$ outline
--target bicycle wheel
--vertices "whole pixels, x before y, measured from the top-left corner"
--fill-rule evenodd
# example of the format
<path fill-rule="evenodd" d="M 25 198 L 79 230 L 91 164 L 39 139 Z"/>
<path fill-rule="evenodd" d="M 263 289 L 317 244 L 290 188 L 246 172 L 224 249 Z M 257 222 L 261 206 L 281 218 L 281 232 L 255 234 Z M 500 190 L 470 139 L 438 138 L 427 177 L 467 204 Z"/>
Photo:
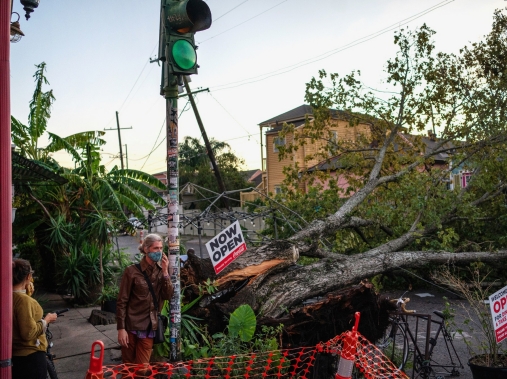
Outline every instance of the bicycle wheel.
<path fill-rule="evenodd" d="M 58 379 L 58 378 L 53 361 L 49 359 L 47 359 L 47 369 L 48 375 L 47 377 L 51 379 Z"/>
<path fill-rule="evenodd" d="M 409 353 L 408 341 L 404 327 L 395 321 L 392 321 L 391 325 L 388 328 L 385 335 L 377 344 L 377 346 L 394 365 L 401 370 L 403 369 L 407 361 Z"/>

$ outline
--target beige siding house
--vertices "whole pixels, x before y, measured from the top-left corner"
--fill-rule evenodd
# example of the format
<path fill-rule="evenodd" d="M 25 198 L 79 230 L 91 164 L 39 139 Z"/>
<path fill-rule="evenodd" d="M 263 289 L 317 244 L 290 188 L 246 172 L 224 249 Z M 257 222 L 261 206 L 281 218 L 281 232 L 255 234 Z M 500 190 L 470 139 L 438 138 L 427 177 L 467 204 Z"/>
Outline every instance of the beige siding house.
<path fill-rule="evenodd" d="M 296 152 L 280 161 L 278 155 L 279 151 L 278 147 L 288 144 L 292 142 L 293 136 L 291 133 L 284 138 L 279 137 L 279 133 L 282 129 L 284 123 L 293 124 L 295 128 L 298 132 L 303 132 L 306 118 L 308 118 L 309 122 L 313 122 L 313 111 L 310 105 L 302 105 L 289 111 L 267 120 L 259 124 L 261 132 L 265 131 L 264 145 L 262 152 L 262 169 L 265 170 L 264 185 L 268 193 L 276 194 L 281 190 L 280 187 L 284 179 L 283 168 L 297 163 L 300 168 L 308 168 L 317 165 L 322 159 L 316 158 L 305 162 L 305 157 L 316 153 L 329 142 L 324 140 L 320 140 L 313 143 L 309 142 L 298 149 Z M 361 124 L 352 127 L 341 117 L 341 112 L 334 110 L 330 110 L 331 114 L 331 121 L 329 127 L 332 139 L 341 140 L 356 141 L 360 134 L 369 134 L 369 125 Z"/>

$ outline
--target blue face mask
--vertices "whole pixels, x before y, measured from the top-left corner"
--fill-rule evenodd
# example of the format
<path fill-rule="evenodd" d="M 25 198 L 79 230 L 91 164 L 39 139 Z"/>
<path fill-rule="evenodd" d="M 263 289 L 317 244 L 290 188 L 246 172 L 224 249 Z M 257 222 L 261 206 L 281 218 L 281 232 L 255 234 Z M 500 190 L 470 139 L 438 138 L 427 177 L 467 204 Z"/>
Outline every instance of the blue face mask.
<path fill-rule="evenodd" d="M 162 252 L 160 251 L 156 252 L 150 252 L 147 254 L 149 258 L 155 262 L 159 262 L 161 260 L 162 256 Z"/>

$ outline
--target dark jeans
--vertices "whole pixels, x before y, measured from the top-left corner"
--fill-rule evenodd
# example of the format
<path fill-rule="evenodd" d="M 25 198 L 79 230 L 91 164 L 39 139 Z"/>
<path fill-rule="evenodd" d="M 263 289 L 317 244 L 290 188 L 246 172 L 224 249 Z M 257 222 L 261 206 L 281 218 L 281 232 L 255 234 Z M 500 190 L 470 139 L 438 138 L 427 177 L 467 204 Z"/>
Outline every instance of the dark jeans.
<path fill-rule="evenodd" d="M 40 351 L 31 354 L 27 356 L 12 356 L 12 379 L 46 379 L 47 375 L 47 363 L 46 352 Z"/>

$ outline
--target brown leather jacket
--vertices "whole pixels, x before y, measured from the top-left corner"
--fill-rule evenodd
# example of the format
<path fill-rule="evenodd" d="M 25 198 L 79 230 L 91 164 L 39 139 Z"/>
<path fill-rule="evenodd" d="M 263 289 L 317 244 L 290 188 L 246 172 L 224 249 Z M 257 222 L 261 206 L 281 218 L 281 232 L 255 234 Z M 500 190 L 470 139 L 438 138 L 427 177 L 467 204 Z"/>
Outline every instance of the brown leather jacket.
<path fill-rule="evenodd" d="M 123 274 L 117 301 L 117 308 L 116 317 L 118 330 L 123 329 L 130 331 L 141 331 L 148 330 L 151 321 L 151 328 L 156 331 L 157 325 L 157 316 L 163 305 L 163 300 L 171 300 L 174 290 L 170 278 L 164 278 L 161 267 L 158 263 L 152 266 L 148 264 L 144 256 L 140 263 L 141 269 L 145 272 L 152 283 L 153 289 L 155 294 L 158 298 L 159 309 L 156 311 L 150 290 L 144 276 L 134 264 L 126 268 Z"/>

